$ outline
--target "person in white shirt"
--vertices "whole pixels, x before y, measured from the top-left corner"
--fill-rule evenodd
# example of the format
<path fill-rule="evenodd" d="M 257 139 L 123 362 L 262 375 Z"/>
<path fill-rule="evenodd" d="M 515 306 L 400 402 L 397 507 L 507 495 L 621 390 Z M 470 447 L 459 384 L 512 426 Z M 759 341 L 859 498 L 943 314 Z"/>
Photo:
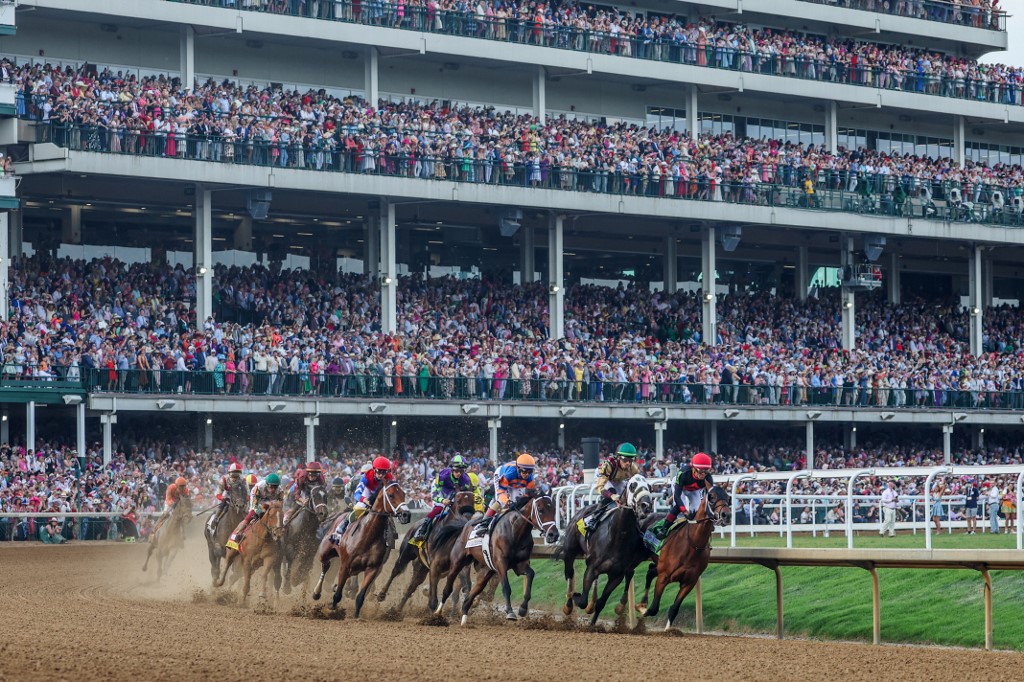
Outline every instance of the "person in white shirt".
<path fill-rule="evenodd" d="M 994 480 L 988 490 L 987 497 L 988 509 L 990 521 L 990 532 L 996 534 L 1000 534 L 998 515 L 1001 499 L 1001 492 L 996 482 Z"/>
<path fill-rule="evenodd" d="M 890 480 L 881 495 L 882 525 L 879 532 L 880 536 L 888 532 L 888 537 L 894 537 L 895 533 L 896 507 L 899 495 L 896 490 L 894 481 Z"/>

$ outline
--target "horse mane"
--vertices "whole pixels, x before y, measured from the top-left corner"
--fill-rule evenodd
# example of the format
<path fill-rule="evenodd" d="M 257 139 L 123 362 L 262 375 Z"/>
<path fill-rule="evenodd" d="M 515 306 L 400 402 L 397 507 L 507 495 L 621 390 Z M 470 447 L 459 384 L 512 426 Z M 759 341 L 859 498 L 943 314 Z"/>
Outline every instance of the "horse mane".
<path fill-rule="evenodd" d="M 462 532 L 466 523 L 459 523 L 456 521 L 439 527 L 431 541 L 435 546 L 441 546 L 454 536 Z"/>

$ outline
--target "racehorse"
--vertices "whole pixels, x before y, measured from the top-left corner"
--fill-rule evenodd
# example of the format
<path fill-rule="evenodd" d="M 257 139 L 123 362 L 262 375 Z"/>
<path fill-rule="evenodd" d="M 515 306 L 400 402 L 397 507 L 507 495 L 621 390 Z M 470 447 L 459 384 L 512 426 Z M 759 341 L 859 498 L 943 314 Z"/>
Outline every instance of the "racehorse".
<path fill-rule="evenodd" d="M 527 616 L 535 572 L 529 564 L 534 544 L 532 529 L 538 530 L 549 544 L 558 541 L 559 533 L 554 520 L 555 505 L 550 496 L 531 491 L 495 521 L 493 529 L 482 538 L 483 543 L 489 543 L 489 561 L 485 556 L 482 542 L 470 543 L 477 546 L 466 547 L 475 526 L 467 523 L 458 534 L 451 551 L 449 569 L 441 600 L 434 612 L 440 615 L 453 590 L 454 582 L 471 562 L 482 568 L 477 574 L 472 590 L 463 602 L 461 623 L 465 626 L 472 603 L 495 574 L 500 578 L 506 603 L 506 617 L 510 620 L 517 620 L 511 604 L 511 588 L 508 577 L 508 570 L 527 577 L 524 596 L 518 612 L 521 617 Z M 439 535 L 438 542 L 452 531 L 446 527 Z"/>
<path fill-rule="evenodd" d="M 593 506 L 583 509 L 572 518 L 554 558 L 563 561 L 567 590 L 563 613 L 568 616 L 572 614 L 574 605 L 586 609 L 586 613 L 592 614 L 591 625 L 595 624 L 609 597 L 624 579 L 632 575 L 638 565 L 650 555 L 644 544 L 641 523 L 652 511 L 653 505 L 650 488 L 645 477 L 638 473 L 628 481 L 623 499 L 593 531 L 585 537 L 580 534 L 579 521 L 593 510 Z M 575 584 L 574 561 L 581 556 L 585 557 L 586 567 L 582 592 L 574 592 Z M 600 575 L 607 575 L 607 580 L 603 593 L 597 598 L 597 583 Z M 617 612 L 621 613 L 629 595 L 624 591 Z"/>
<path fill-rule="evenodd" d="M 160 580 L 168 568 L 176 553 L 184 547 L 185 533 L 185 528 L 192 518 L 192 511 L 193 507 L 191 499 L 187 497 L 181 497 L 176 503 L 165 521 L 154 534 L 150 542 L 145 563 L 141 570 L 146 571 L 151 556 L 156 552 L 157 579 Z"/>
<path fill-rule="evenodd" d="M 391 517 L 395 515 L 402 524 L 410 521 L 410 512 L 406 504 L 405 492 L 398 483 L 392 482 L 383 487 L 374 497 L 371 507 L 359 518 L 352 522 L 341 537 L 336 536 L 337 526 L 320 542 L 318 555 L 323 568 L 312 595 L 314 601 L 320 598 L 325 577 L 330 568 L 331 558 L 335 556 L 339 557 L 339 568 L 331 608 L 336 608 L 341 599 L 345 584 L 349 576 L 364 572 L 360 589 L 355 598 L 355 617 L 358 618 L 368 590 L 383 567 L 390 552 L 389 538 Z"/>
<path fill-rule="evenodd" d="M 281 589 L 281 578 L 279 570 L 283 554 L 282 540 L 284 533 L 282 505 L 278 500 L 267 504 L 263 515 L 249 526 L 240 542 L 238 550 L 227 549 L 222 573 L 215 583 L 215 587 L 222 587 L 224 583 L 229 569 L 235 559 L 241 557 L 243 576 L 242 598 L 244 602 L 250 592 L 252 575 L 260 568 L 261 597 L 266 597 L 268 579 L 273 571 L 276 592 Z"/>
<path fill-rule="evenodd" d="M 706 493 L 693 520 L 677 532 L 673 532 L 666 538 L 655 566 L 657 575 L 653 602 L 643 615 L 650 617 L 658 613 L 661 597 L 668 584 L 679 583 L 681 587 L 669 611 L 665 630 L 670 629 L 684 598 L 694 587 L 707 566 L 710 558 L 710 540 L 714 527 L 727 525 L 731 517 L 731 498 L 724 489 L 716 485 Z M 648 573 L 647 583 L 641 605 L 647 601 L 649 587 L 653 571 Z"/>
<path fill-rule="evenodd" d="M 282 569 L 284 582 L 283 593 L 289 594 L 293 585 L 306 584 L 319 543 L 318 532 L 320 524 L 324 522 L 328 514 L 327 491 L 325 487 L 318 485 L 310 489 L 308 496 L 294 512 L 285 526 Z"/>
<path fill-rule="evenodd" d="M 204 534 L 207 541 L 212 580 L 216 581 L 220 575 L 221 561 L 225 556 L 225 545 L 233 530 L 244 518 L 248 501 L 246 496 L 237 488 L 233 488 L 228 499 L 228 506 L 223 515 L 217 523 L 216 530 L 212 534 L 208 524 L 204 529 Z"/>
<path fill-rule="evenodd" d="M 455 494 L 447 511 L 435 523 L 422 547 L 416 547 L 408 542 L 420 525 L 427 522 L 425 518 L 408 530 L 403 540 L 396 563 L 387 582 L 377 597 L 378 601 L 383 602 L 393 581 L 412 563 L 412 575 L 398 607 L 401 611 L 415 591 L 430 574 L 430 608 L 435 609 L 437 600 L 436 588 L 441 575 L 447 572 L 449 566 L 450 552 L 455 539 L 455 534 L 447 534 L 444 542 L 439 545 L 436 541 L 442 528 L 454 524 L 461 530 L 462 525 L 475 514 L 475 493 L 471 491 L 462 491 Z M 463 575 L 463 587 L 468 593 L 468 579 Z"/>

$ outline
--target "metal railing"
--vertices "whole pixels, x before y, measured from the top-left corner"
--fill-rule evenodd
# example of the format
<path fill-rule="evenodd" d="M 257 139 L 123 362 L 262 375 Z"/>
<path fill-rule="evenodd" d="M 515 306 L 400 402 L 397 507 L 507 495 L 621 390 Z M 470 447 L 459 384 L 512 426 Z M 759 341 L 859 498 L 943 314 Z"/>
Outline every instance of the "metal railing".
<path fill-rule="evenodd" d="M 57 518 L 59 522 L 59 534 L 67 541 L 123 540 L 127 538 L 140 539 L 145 537 L 148 530 L 145 526 L 160 516 L 161 512 L 137 512 L 130 515 L 125 511 L 103 512 L 10 512 L 0 511 L 0 542 L 22 541 L 26 542 L 41 541 L 41 531 L 51 518 Z"/>
<path fill-rule="evenodd" d="M 522 163 L 501 158 L 471 158 L 454 155 L 440 156 L 341 146 L 337 137 L 321 139 L 318 143 L 228 138 L 221 135 L 193 135 L 112 127 L 56 119 L 35 125 L 37 142 L 50 142 L 64 148 L 81 151 L 328 172 L 374 175 L 476 184 L 680 200 L 703 201 L 936 220 L 945 222 L 982 223 L 1019 227 L 1024 224 L 1024 188 L 983 183 L 923 182 L 914 177 L 831 170 L 808 171 L 804 166 L 773 165 L 769 172 L 776 182 L 754 181 L 763 175 L 759 163 L 743 170 L 743 177 L 713 177 L 704 173 L 689 178 L 661 172 L 659 164 L 626 172 L 617 167 L 588 170 L 550 164 L 536 156 Z"/>

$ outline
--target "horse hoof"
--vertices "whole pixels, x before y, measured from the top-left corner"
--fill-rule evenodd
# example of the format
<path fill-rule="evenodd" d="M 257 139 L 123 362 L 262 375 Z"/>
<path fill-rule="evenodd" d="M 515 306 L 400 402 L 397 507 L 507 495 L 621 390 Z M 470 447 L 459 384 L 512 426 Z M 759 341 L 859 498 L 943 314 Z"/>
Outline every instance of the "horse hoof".
<path fill-rule="evenodd" d="M 316 601 L 320 601 L 319 600 L 321 596 L 321 593 L 317 592 L 314 592 L 311 596 L 312 600 Z"/>
<path fill-rule="evenodd" d="M 620 603 L 615 607 L 614 611 L 617 616 L 621 616 L 624 611 L 624 606 Z"/>
<path fill-rule="evenodd" d="M 562 611 L 565 616 L 571 616 L 573 612 L 573 608 L 567 602 L 567 604 L 563 606 Z"/>
<path fill-rule="evenodd" d="M 524 606 L 521 606 L 518 610 L 518 615 L 523 618 L 527 617 L 528 613 L 528 608 Z"/>
<path fill-rule="evenodd" d="M 507 612 L 506 619 L 510 621 L 514 621 L 518 619 L 515 613 L 511 612 Z"/>
<path fill-rule="evenodd" d="M 382 592 L 376 595 L 377 601 L 381 603 L 385 601 L 387 596 L 386 593 Z"/>
<path fill-rule="evenodd" d="M 667 622 L 665 627 L 664 630 L 666 632 L 671 630 L 672 628 L 672 624 L 671 622 Z"/>
<path fill-rule="evenodd" d="M 464 614 L 461 618 L 460 624 L 464 626 L 466 625 L 468 621 L 468 616 Z"/>

